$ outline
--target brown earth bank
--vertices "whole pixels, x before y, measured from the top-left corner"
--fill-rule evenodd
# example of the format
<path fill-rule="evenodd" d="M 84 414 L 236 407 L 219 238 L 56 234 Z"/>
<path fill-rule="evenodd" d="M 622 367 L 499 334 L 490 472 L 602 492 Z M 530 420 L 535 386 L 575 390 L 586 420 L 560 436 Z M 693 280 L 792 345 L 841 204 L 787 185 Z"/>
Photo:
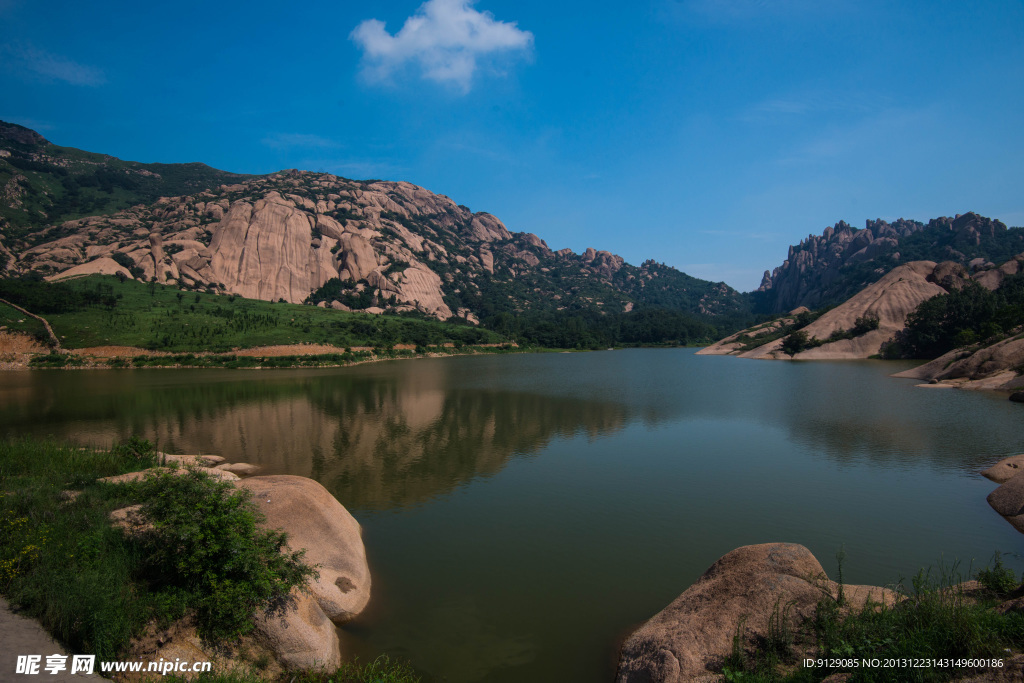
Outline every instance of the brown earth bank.
<path fill-rule="evenodd" d="M 150 350 L 137 347 L 108 345 L 64 350 L 83 362 L 65 369 L 108 368 L 108 361 L 148 357 L 168 357 L 190 354 L 196 357 L 227 356 L 262 358 L 272 358 L 292 356 L 309 357 L 347 353 L 372 353 L 376 347 L 366 346 L 342 347 L 320 344 L 293 344 L 289 345 L 275 345 L 238 349 L 223 353 L 206 351 L 188 352 L 174 352 Z M 16 332 L 0 331 L 0 370 L 29 369 L 33 356 L 49 354 L 51 350 L 28 335 Z M 477 344 L 455 352 L 455 345 L 449 342 L 437 347 L 438 351 L 422 353 L 416 356 L 461 355 L 473 354 L 475 349 L 486 349 L 507 347 L 518 348 L 518 344 Z M 348 365 L 379 360 L 391 360 L 388 356 L 372 357 L 346 362 L 331 362 L 324 365 Z M 415 351 L 417 347 L 411 344 L 396 344 L 392 348 L 397 351 Z M 183 365 L 169 367 L 189 367 Z"/>
<path fill-rule="evenodd" d="M 7 331 L 0 331 L 0 370 L 17 369 L 27 368 L 33 355 L 47 352 L 49 350 L 29 335 Z"/>

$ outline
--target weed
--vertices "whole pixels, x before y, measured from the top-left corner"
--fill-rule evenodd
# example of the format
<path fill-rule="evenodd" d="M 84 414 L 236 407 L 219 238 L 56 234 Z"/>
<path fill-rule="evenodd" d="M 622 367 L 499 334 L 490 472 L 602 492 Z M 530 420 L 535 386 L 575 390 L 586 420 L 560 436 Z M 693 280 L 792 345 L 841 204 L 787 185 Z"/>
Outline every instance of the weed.
<path fill-rule="evenodd" d="M 992 569 L 986 568 L 981 570 L 976 574 L 976 578 L 983 587 L 995 594 L 1000 595 L 1008 594 L 1021 585 L 1013 569 L 1002 565 L 1001 552 L 995 551 Z"/>

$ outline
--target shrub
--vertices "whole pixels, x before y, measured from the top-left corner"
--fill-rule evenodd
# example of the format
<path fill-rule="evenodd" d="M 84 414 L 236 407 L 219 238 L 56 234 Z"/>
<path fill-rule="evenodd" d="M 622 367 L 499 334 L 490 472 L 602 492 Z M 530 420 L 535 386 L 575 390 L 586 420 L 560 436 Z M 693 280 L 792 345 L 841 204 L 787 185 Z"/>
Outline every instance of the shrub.
<path fill-rule="evenodd" d="M 138 487 L 144 502 L 141 516 L 152 525 L 153 531 L 140 537 L 147 559 L 144 573 L 154 588 L 163 593 L 171 615 L 189 613 L 194 615 L 200 636 L 208 640 L 236 638 L 254 629 L 253 616 L 258 609 L 268 611 L 281 610 L 287 605 L 290 591 L 316 575 L 315 569 L 300 562 L 305 551 L 282 552 L 286 542 L 285 533 L 259 529 L 264 517 L 251 501 L 249 492 L 195 471 L 179 476 L 167 473 L 147 478 Z"/>
<path fill-rule="evenodd" d="M 782 341 L 782 348 L 783 352 L 792 357 L 809 346 L 809 341 L 807 333 L 801 330 L 797 330 L 789 335 Z"/>
<path fill-rule="evenodd" d="M 976 578 L 983 587 L 996 594 L 1003 595 L 1011 592 L 1017 588 L 1020 584 L 1016 577 L 1014 570 L 1011 568 L 1003 566 L 1000 553 L 996 552 L 994 556 L 992 569 L 986 568 L 980 571 L 976 574 Z"/>

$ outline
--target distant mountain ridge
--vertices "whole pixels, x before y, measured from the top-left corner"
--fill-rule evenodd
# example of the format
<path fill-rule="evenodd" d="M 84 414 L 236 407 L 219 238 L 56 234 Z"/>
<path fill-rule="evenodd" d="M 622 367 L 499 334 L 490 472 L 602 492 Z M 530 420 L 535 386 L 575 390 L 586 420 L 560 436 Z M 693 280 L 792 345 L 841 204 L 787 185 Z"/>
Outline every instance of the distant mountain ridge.
<path fill-rule="evenodd" d="M 179 165 L 141 164 L 53 145 L 25 127 L 0 123 L 0 186 L 6 188 L 0 220 L 0 258 L 8 274 L 36 272 L 52 277 L 103 272 L 195 289 L 211 289 L 253 298 L 375 312 L 417 312 L 444 320 L 454 316 L 474 323 L 486 318 L 493 324 L 534 314 L 613 316 L 646 309 L 675 311 L 736 329 L 749 315 L 748 297 L 723 284 L 704 281 L 652 260 L 635 267 L 609 251 L 589 249 L 578 255 L 568 249 L 554 251 L 536 234 L 510 232 L 499 219 L 485 212 L 473 212 L 446 197 L 405 182 L 355 181 L 328 174 L 294 170 L 259 177 L 231 174 L 197 164 Z"/>
<path fill-rule="evenodd" d="M 770 273 L 766 270 L 755 298 L 755 307 L 767 313 L 779 314 L 802 306 L 812 309 L 841 303 L 897 266 L 917 260 L 954 261 L 974 271 L 992 268 L 1024 250 L 1024 228 L 1008 228 L 1001 222 L 969 212 L 958 216 L 932 219 L 927 224 L 902 218 L 890 223 L 880 219 L 867 221 L 865 229 L 857 229 L 842 221 L 790 247 L 786 261 Z"/>

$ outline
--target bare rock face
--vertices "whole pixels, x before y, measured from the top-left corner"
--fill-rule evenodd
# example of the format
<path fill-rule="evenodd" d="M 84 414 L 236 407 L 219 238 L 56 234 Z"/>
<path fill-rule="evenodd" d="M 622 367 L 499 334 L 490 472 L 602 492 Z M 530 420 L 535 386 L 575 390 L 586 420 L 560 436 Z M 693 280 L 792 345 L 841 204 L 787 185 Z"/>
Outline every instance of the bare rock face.
<path fill-rule="evenodd" d="M 621 256 L 591 248 L 580 256 L 565 248 L 554 253 L 542 239 L 530 233 L 512 233 L 492 214 L 471 211 L 447 198 L 406 182 L 359 182 L 321 173 L 289 171 L 223 185 L 190 196 L 164 197 L 151 204 L 134 206 L 111 216 L 92 216 L 44 228 L 25 238 L 5 261 L 15 273 L 37 271 L 48 276 L 60 273 L 116 272 L 128 275 L 109 259 L 119 254 L 129 258 L 145 279 L 189 289 L 206 289 L 270 301 L 304 302 L 311 297 L 329 307 L 322 286 L 337 277 L 345 294 L 359 294 L 360 310 L 370 313 L 418 310 L 443 320 L 452 316 L 451 304 L 473 309 L 459 317 L 471 322 L 480 320 L 481 280 L 486 279 L 503 286 L 515 279 L 532 281 L 508 302 L 516 310 L 528 310 L 537 298 L 561 300 L 590 307 L 630 305 L 644 299 L 643 285 L 650 285 L 650 291 L 680 286 L 674 279 L 657 284 L 652 280 L 661 273 L 645 264 L 627 277 L 619 277 L 627 266 Z M 555 263 L 573 277 L 595 278 L 610 290 L 599 299 L 564 290 L 562 281 L 549 275 Z M 699 312 L 717 315 L 716 307 L 738 305 L 735 293 L 723 287 L 700 298 Z"/>
<path fill-rule="evenodd" d="M 1024 340 L 1012 337 L 987 347 L 973 351 L 961 349 L 955 349 L 923 365 L 895 374 L 894 377 L 899 377 L 954 384 L 960 388 L 1012 391 L 1024 388 L 1024 376 L 1018 375 L 1015 369 L 1024 363 Z"/>
<path fill-rule="evenodd" d="M 502 241 L 511 239 L 511 235 L 500 220 L 490 214 L 482 213 L 473 217 L 471 224 L 471 233 L 474 238 L 482 242 Z"/>
<path fill-rule="evenodd" d="M 803 359 L 866 358 L 879 352 L 882 345 L 898 331 L 905 327 L 907 316 L 924 301 L 945 292 L 940 286 L 928 281 L 936 266 L 932 261 L 917 261 L 895 268 L 878 281 L 855 295 L 849 300 L 827 313 L 804 329 L 811 338 L 826 339 L 835 331 L 843 331 L 853 328 L 857 319 L 863 317 L 873 317 L 879 320 L 879 328 L 853 339 L 838 341 L 805 351 L 795 357 Z"/>
<path fill-rule="evenodd" d="M 343 269 L 348 272 L 350 279 L 357 281 L 364 279 L 378 267 L 376 255 L 372 246 L 369 241 L 358 235 L 345 233 L 339 240 L 343 250 L 342 265 Z"/>
<path fill-rule="evenodd" d="M 1007 480 L 987 496 L 987 500 L 991 507 L 1016 529 L 1024 534 L 1024 474 L 1019 474 Z"/>
<path fill-rule="evenodd" d="M 738 548 L 719 559 L 688 589 L 667 607 L 635 631 L 623 644 L 616 683 L 673 683 L 705 679 L 715 680 L 732 648 L 733 638 L 742 621 L 742 638 L 748 647 L 767 632 L 768 620 L 778 605 L 792 605 L 785 615 L 794 631 L 805 618 L 812 617 L 818 601 L 824 595 L 834 595 L 838 585 L 828 580 L 820 564 L 806 547 L 788 543 L 769 543 Z M 896 596 L 886 589 L 848 585 L 843 591 L 854 608 L 862 607 L 869 597 L 876 602 L 893 602 Z"/>
<path fill-rule="evenodd" d="M 963 254 L 981 243 L 982 239 L 990 239 L 1006 232 L 1008 228 L 1001 222 L 969 212 L 961 215 L 933 219 L 926 224 L 902 218 L 890 223 L 880 219 L 867 221 L 864 229 L 857 229 L 842 221 L 826 228 L 821 235 L 812 235 L 791 248 L 784 263 L 763 279 L 759 291 L 766 292 L 772 310 L 777 314 L 802 304 L 816 309 L 827 303 L 834 302 L 850 283 L 844 280 L 843 268 L 850 264 L 874 262 L 879 264 L 874 276 L 882 274 L 903 260 L 898 250 L 900 239 L 925 230 L 934 238 L 942 259 L 949 259 L 962 265 L 973 264 L 971 268 L 983 265 L 969 259 Z M 980 281 L 988 288 L 1001 276 L 978 273 Z M 960 279 L 963 274 L 957 273 L 955 278 Z M 939 254 L 929 255 L 938 260 Z M 955 280 L 950 286 L 957 287 Z"/>
<path fill-rule="evenodd" d="M 316 602 L 330 620 L 336 624 L 343 624 L 358 615 L 369 601 L 371 581 L 359 525 L 343 506 L 320 484 L 304 477 L 277 475 L 252 477 L 240 480 L 237 485 L 253 492 L 253 500 L 267 518 L 266 527 L 283 529 L 288 535 L 288 546 L 294 550 L 306 549 L 305 562 L 319 565 L 319 579 L 310 586 Z"/>
<path fill-rule="evenodd" d="M 998 289 L 1006 277 L 1020 272 L 1024 266 L 1024 254 L 1019 254 L 996 268 L 994 267 L 976 272 L 973 278 L 980 284 L 991 291 Z"/>
<path fill-rule="evenodd" d="M 47 280 L 54 281 L 96 274 L 115 275 L 120 274 L 125 277 L 130 278 L 132 277 L 129 271 L 110 258 L 100 258 L 95 260 L 76 266 L 46 278 Z"/>
<path fill-rule="evenodd" d="M 312 595 L 294 590 L 291 595 L 293 602 L 282 614 L 259 614 L 256 619 L 256 639 L 273 653 L 282 666 L 289 669 L 318 669 L 322 667 L 331 670 L 336 669 L 341 663 L 340 643 L 335 626 L 325 615 Z"/>
<path fill-rule="evenodd" d="M 981 474 L 992 481 L 1001 484 L 1024 472 L 1024 454 L 1007 457 L 994 465 L 981 472 Z"/>
<path fill-rule="evenodd" d="M 414 303 L 419 308 L 443 320 L 452 317 L 452 312 L 443 299 L 442 283 L 440 277 L 431 270 L 423 266 L 407 268 L 402 274 L 402 281 L 399 285 L 399 301 Z"/>
<path fill-rule="evenodd" d="M 881 347 L 897 331 L 905 327 L 907 317 L 922 302 L 946 291 L 929 280 L 937 265 L 932 261 L 918 261 L 899 266 L 839 306 L 831 310 L 803 329 L 809 338 L 828 339 L 833 332 L 853 329 L 858 318 L 873 317 L 879 319 L 879 327 L 858 337 L 833 342 L 801 352 L 795 356 L 800 359 L 848 359 L 865 358 L 878 353 Z M 753 358 L 788 358 L 781 350 L 783 340 L 777 340 L 738 355 Z"/>
<path fill-rule="evenodd" d="M 1024 477 L 1017 475 L 1007 480 L 987 497 L 988 502 L 997 512 L 1005 517 L 1015 517 L 1024 514 Z"/>
<path fill-rule="evenodd" d="M 337 272 L 326 273 L 322 271 L 311 250 L 312 232 L 306 214 L 275 192 L 271 192 L 253 205 L 243 202 L 233 204 L 211 244 L 213 255 L 211 266 L 216 279 L 225 285 L 227 291 L 251 298 L 275 301 L 281 299 L 293 303 L 300 303 L 315 289 L 332 277 L 337 277 Z"/>
<path fill-rule="evenodd" d="M 947 291 L 958 290 L 963 288 L 965 284 L 971 281 L 970 275 L 966 268 L 960 264 L 952 261 L 944 261 L 936 266 L 932 273 L 927 279 L 937 284 Z"/>

